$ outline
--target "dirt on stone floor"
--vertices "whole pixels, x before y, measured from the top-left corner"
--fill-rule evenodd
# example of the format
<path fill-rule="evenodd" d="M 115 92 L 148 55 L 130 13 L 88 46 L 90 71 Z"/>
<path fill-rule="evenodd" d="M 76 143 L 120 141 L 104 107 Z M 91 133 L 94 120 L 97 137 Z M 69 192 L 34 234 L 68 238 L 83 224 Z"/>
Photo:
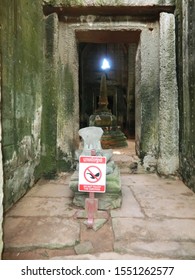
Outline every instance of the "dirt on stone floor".
<path fill-rule="evenodd" d="M 80 244 L 89 240 L 92 244 L 94 249 L 93 253 L 109 252 L 113 252 L 113 242 L 114 238 L 111 223 L 111 218 L 103 225 L 103 227 L 96 231 L 90 229 L 84 224 L 82 218 L 80 221 Z M 23 250 L 21 249 L 4 249 L 2 256 L 2 260 L 47 260 L 56 257 L 73 255 L 77 255 L 73 247 L 66 248 L 53 249 L 45 248 L 31 248 Z"/>

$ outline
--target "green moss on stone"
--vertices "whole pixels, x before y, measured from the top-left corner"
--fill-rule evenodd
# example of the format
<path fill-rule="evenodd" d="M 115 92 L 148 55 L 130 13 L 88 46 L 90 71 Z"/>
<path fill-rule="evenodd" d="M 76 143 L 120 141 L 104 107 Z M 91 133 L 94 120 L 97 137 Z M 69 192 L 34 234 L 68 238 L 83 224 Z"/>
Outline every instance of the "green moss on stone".
<path fill-rule="evenodd" d="M 54 179 L 56 177 L 57 171 L 57 165 L 55 161 L 53 159 L 53 155 L 50 155 L 49 157 L 48 153 L 46 156 L 42 156 L 41 159 L 41 163 L 35 170 L 35 174 L 36 178 L 38 175 L 39 177 L 42 176 L 47 179 Z"/>
<path fill-rule="evenodd" d="M 58 150 L 58 159 L 57 164 L 58 168 L 58 172 L 66 172 L 71 170 L 72 164 L 72 159 L 69 157 L 68 156 L 65 152 L 64 154 L 59 148 Z"/>
<path fill-rule="evenodd" d="M 72 117 L 72 116 L 74 109 L 74 82 L 73 77 L 68 65 L 66 65 L 64 74 L 65 82 L 65 103 L 64 105 L 66 109 L 65 112 L 66 117 L 68 118 Z"/>
<path fill-rule="evenodd" d="M 0 5 L 1 17 L 1 53 L 3 58 L 2 65 L 2 136 L 2 145 L 4 168 L 4 197 L 5 209 L 11 206 L 15 202 L 24 194 L 34 179 L 33 174 L 34 167 L 38 162 L 38 147 L 37 143 L 39 135 L 35 135 L 33 130 L 36 111 L 41 105 L 40 100 L 41 100 L 43 81 L 43 41 L 43 26 L 42 22 L 43 16 L 42 8 L 40 0 L 29 1 L 27 0 L 19 0 L 15 1 L 7 0 L 2 0 Z"/>
<path fill-rule="evenodd" d="M 79 6 L 84 5 L 82 4 L 86 1 L 80 0 L 44 0 L 43 3 L 48 5 L 55 6 L 63 6 L 61 5 L 69 7 L 74 6 Z"/>
<path fill-rule="evenodd" d="M 92 3 L 87 2 L 89 1 L 83 0 L 44 0 L 43 3 L 48 5 L 57 6 L 65 6 L 69 7 L 82 6 L 88 6 L 90 4 L 94 6 L 103 6 L 103 5 L 107 6 L 109 4 L 110 5 L 114 5 L 118 6 L 120 5 L 124 5 L 124 1 L 122 0 L 112 0 L 108 3 L 108 0 L 101 0 L 91 1 Z"/>

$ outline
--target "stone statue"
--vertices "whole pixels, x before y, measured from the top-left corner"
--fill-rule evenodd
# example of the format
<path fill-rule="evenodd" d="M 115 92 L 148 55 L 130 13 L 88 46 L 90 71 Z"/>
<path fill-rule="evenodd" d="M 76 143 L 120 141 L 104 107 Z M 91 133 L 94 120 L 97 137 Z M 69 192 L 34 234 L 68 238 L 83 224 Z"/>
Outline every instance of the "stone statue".
<path fill-rule="evenodd" d="M 83 152 L 85 152 L 87 156 L 88 151 L 90 156 L 90 151 L 93 149 L 95 149 L 97 153 L 98 152 L 102 150 L 102 149 L 101 145 L 100 140 L 102 136 L 103 132 L 102 128 L 98 127 L 94 127 L 93 126 L 89 127 L 86 127 L 79 130 L 79 135 L 82 137 L 83 141 Z"/>
<path fill-rule="evenodd" d="M 95 151 L 95 156 L 102 156 L 106 157 L 106 193 L 97 193 L 96 196 L 99 200 L 98 207 L 103 210 L 112 209 L 120 207 L 122 199 L 121 187 L 120 174 L 119 170 L 116 164 L 111 160 L 112 154 L 112 149 L 102 149 L 101 144 L 101 139 L 103 132 L 102 128 L 98 127 L 90 126 L 91 127 L 86 127 L 79 130 L 79 134 L 82 138 L 82 148 L 76 151 L 76 156 L 79 163 L 79 156 L 82 155 L 91 156 L 91 151 Z M 70 182 L 70 188 L 74 193 L 74 197 L 73 202 L 75 205 L 84 207 L 85 203 L 85 199 L 89 194 L 78 191 L 79 166 L 78 163 L 77 169 L 72 176 Z"/>
<path fill-rule="evenodd" d="M 95 155 L 98 156 L 105 156 L 107 160 L 107 164 L 111 158 L 113 153 L 112 149 L 109 149 L 103 150 L 101 146 L 101 138 L 103 134 L 103 129 L 99 127 L 91 126 L 90 127 L 86 127 L 79 130 L 79 135 L 82 137 L 83 145 L 82 149 L 79 151 L 77 151 L 77 159 L 81 155 L 91 156 L 91 151 L 94 150 L 95 150 Z M 107 165 L 107 174 L 112 173 L 113 171 L 113 169 Z"/>

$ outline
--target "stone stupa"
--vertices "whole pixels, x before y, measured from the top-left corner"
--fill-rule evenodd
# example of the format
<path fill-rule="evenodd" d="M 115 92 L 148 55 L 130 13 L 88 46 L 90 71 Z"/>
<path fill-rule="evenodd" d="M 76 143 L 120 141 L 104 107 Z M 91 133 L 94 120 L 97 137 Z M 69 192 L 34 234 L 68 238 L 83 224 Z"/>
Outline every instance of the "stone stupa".
<path fill-rule="evenodd" d="M 101 142 L 102 148 L 106 149 L 127 146 L 127 139 L 123 132 L 121 131 L 120 126 L 117 125 L 117 119 L 115 115 L 114 116 L 109 108 L 108 110 L 108 105 L 107 88 L 107 84 L 106 75 L 104 72 L 101 77 L 100 92 L 99 98 L 98 107 L 93 114 L 89 118 L 89 126 L 94 126 L 101 127 L 103 130 L 103 134 L 101 140 Z"/>

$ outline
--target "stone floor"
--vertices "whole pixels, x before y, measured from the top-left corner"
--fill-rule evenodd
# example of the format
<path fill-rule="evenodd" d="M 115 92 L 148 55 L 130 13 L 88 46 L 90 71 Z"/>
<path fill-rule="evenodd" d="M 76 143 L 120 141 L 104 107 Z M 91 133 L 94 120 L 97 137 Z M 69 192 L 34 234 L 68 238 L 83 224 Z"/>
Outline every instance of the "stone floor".
<path fill-rule="evenodd" d="M 94 228 L 89 230 L 86 225 L 86 219 L 81 219 L 76 217 L 80 210 L 72 204 L 72 193 L 69 187 L 70 173 L 63 173 L 55 180 L 41 180 L 11 209 L 6 214 L 4 220 L 4 246 L 3 259 L 21 260 L 28 259 L 143 259 L 195 259 L 195 194 L 189 189 L 177 178 L 161 178 L 154 174 L 147 174 L 129 168 L 130 164 L 137 160 L 134 150 L 134 144 L 131 140 L 127 148 L 114 150 L 113 158 L 121 168 L 121 178 L 123 198 L 122 208 L 108 211 L 108 220 L 95 219 Z"/>

